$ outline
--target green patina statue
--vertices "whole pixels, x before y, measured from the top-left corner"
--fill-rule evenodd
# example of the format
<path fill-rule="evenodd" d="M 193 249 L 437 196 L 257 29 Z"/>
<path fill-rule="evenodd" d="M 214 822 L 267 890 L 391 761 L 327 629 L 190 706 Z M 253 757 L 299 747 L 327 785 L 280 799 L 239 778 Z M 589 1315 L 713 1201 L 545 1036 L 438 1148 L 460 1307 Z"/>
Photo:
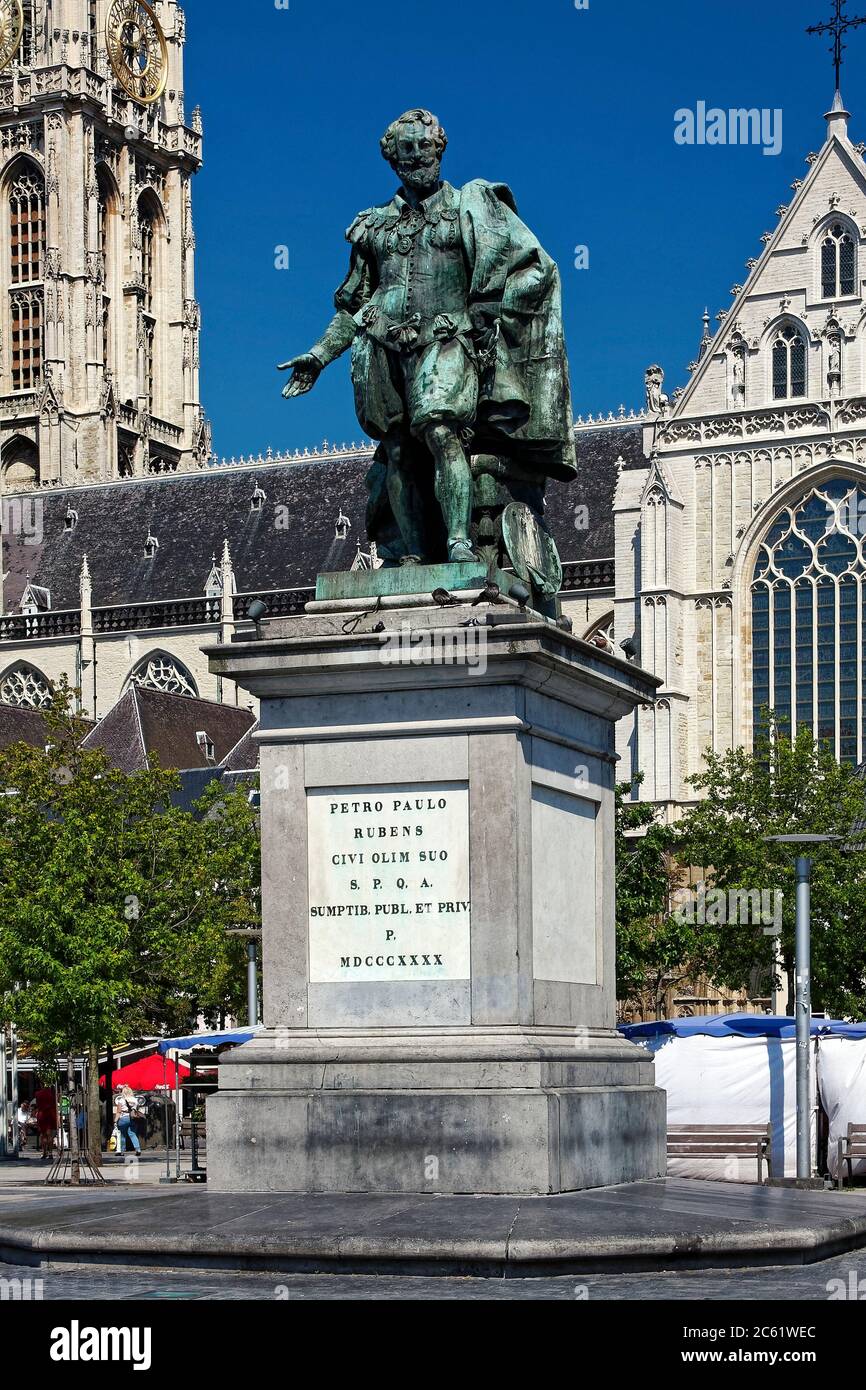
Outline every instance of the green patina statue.
<path fill-rule="evenodd" d="M 508 186 L 475 179 L 458 190 L 439 178 L 447 138 L 435 115 L 421 109 L 409 111 L 390 126 L 381 141 L 382 154 L 402 181 L 392 201 L 360 213 L 346 233 L 352 251 L 349 272 L 336 294 L 336 315 L 315 347 L 280 367 L 293 373 L 282 394 L 290 398 L 310 391 L 322 370 L 352 345 L 352 376 L 360 425 L 379 445 L 369 477 L 368 533 L 385 565 L 508 559 L 548 598 L 558 588 L 558 557 L 542 520 L 546 478 L 569 480 L 577 473 L 558 268 L 519 218 Z"/>

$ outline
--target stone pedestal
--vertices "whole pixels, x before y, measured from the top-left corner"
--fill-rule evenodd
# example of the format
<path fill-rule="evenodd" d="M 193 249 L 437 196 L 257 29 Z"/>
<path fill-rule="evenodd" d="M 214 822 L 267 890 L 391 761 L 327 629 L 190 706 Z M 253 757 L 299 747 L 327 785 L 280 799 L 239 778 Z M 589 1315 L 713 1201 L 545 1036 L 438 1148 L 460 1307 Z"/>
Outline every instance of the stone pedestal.
<path fill-rule="evenodd" d="M 210 1188 L 223 1191 L 553 1193 L 660 1176 L 665 1164 L 665 1103 L 646 1055 L 615 1032 L 614 841 L 615 721 L 655 694 L 655 679 L 505 600 L 437 606 L 428 595 L 408 600 L 329 600 L 312 604 L 306 616 L 268 622 L 257 640 L 211 650 L 211 668 L 261 699 L 265 1033 L 224 1060 L 218 1093 L 208 1101 L 208 1167 Z"/>

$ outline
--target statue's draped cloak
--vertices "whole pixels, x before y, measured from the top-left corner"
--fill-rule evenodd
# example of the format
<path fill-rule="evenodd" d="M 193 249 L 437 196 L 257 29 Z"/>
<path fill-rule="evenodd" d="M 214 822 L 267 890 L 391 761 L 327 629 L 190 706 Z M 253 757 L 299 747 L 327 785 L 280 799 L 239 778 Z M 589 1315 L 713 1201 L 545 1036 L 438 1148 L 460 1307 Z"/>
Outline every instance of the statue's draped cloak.
<path fill-rule="evenodd" d="M 471 273 L 470 306 L 487 305 L 500 311 L 501 330 L 494 373 L 482 382 L 473 452 L 499 454 L 550 477 L 569 480 L 576 475 L 572 406 L 562 319 L 559 269 L 517 215 L 512 193 L 507 186 L 476 179 L 462 188 L 460 200 L 461 231 Z"/>

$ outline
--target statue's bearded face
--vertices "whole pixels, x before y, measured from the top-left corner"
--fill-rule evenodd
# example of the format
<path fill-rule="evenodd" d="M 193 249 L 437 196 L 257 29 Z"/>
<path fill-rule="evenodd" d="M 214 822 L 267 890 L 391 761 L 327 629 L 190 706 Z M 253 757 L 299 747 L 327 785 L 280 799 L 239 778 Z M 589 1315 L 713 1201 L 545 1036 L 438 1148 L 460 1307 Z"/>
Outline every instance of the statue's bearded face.
<path fill-rule="evenodd" d="M 404 185 L 414 190 L 432 189 L 439 181 L 441 166 L 441 158 L 430 128 L 419 121 L 400 125 L 396 138 L 396 159 L 393 167 Z"/>

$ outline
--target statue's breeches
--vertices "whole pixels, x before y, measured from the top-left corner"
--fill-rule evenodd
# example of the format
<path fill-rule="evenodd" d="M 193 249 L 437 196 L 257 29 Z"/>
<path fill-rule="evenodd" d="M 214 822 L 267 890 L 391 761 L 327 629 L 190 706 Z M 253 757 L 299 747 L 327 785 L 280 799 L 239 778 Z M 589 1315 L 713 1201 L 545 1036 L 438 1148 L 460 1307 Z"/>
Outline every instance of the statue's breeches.
<path fill-rule="evenodd" d="M 451 423 L 463 428 L 474 422 L 478 404 L 479 380 L 475 359 L 459 336 L 444 340 L 435 339 L 420 348 L 400 351 L 386 347 L 364 332 L 355 341 L 352 356 L 352 374 L 358 418 L 363 430 L 372 438 L 381 439 L 398 432 L 408 432 L 419 438 L 431 424 Z"/>

